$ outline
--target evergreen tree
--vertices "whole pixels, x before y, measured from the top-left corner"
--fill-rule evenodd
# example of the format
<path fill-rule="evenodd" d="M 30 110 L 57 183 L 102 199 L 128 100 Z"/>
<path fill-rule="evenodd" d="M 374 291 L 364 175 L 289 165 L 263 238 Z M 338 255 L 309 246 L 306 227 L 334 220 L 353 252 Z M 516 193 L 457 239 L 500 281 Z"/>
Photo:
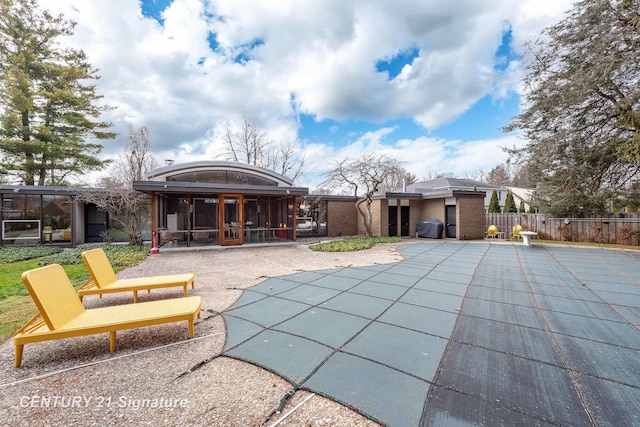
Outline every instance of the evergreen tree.
<path fill-rule="evenodd" d="M 537 190 L 533 203 L 544 212 L 559 216 L 603 212 L 612 199 L 626 191 L 626 186 L 640 171 L 640 50 L 640 0 L 581 0 L 574 3 L 566 18 L 543 31 L 540 37 L 528 44 L 523 62 L 527 65 L 528 73 L 523 82 L 525 109 L 504 130 L 509 131 L 520 130 L 528 142 L 526 146 L 510 152 L 518 162 L 526 163 L 532 183 L 536 183 Z"/>
<path fill-rule="evenodd" d="M 48 11 L 41 11 L 36 0 L 0 0 L 0 146 L 3 156 L 0 167 L 18 178 L 26 185 L 65 184 L 73 174 L 81 174 L 102 167 L 103 163 L 97 156 L 102 149 L 102 145 L 85 139 L 110 139 L 115 137 L 114 133 L 105 131 L 112 124 L 98 121 L 100 114 L 109 108 L 98 104 L 100 98 L 92 81 L 98 79 L 97 72 L 88 62 L 85 53 L 79 49 L 64 48 L 59 45 L 59 38 L 72 35 L 75 23 L 64 19 L 63 15 L 53 16 Z"/>
<path fill-rule="evenodd" d="M 525 213 L 526 211 L 526 210 L 525 206 L 524 201 L 521 200 L 520 203 L 519 212 L 521 213 Z"/>
<path fill-rule="evenodd" d="M 511 191 L 508 191 L 505 202 L 504 211 L 506 213 L 516 213 L 518 212 L 513 195 Z"/>
<path fill-rule="evenodd" d="M 488 213 L 501 213 L 501 210 L 499 202 L 498 195 L 496 190 L 493 190 L 491 197 L 490 202 L 488 209 Z"/>

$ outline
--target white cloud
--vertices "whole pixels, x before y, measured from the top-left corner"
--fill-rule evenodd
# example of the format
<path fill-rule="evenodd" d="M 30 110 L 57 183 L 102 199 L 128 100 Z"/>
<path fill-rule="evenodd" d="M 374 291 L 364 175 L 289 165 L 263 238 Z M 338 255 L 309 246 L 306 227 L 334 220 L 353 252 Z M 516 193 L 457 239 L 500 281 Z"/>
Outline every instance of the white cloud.
<path fill-rule="evenodd" d="M 121 134 L 117 141 L 105 144 L 105 155 L 112 155 L 123 147 L 128 123 L 149 128 L 158 157 L 185 160 L 211 158 L 220 154 L 220 126 L 246 117 L 268 132 L 274 140 L 295 141 L 298 123 L 295 115 L 300 112 L 339 121 L 360 120 L 380 122 L 380 130 L 341 147 L 296 143 L 307 155 L 307 166 L 315 173 L 326 168 L 330 161 L 365 150 L 388 151 L 407 162 L 410 170 L 418 176 L 431 170 L 458 172 L 496 165 L 504 158 L 498 146 L 502 141 L 447 141 L 426 137 L 392 142 L 394 134 L 383 122 L 409 116 L 429 130 L 453 121 L 488 93 L 498 99 L 517 89 L 522 73 L 520 62 L 512 62 L 504 72 L 495 69 L 496 51 L 506 28 L 512 28 L 513 49 L 522 53 L 522 43 L 562 17 L 562 13 L 570 8 L 571 0 L 459 0 L 398 1 L 316 0 L 275 0 L 261 3 L 253 0 L 176 0 L 163 12 L 164 25 L 142 15 L 139 0 L 42 0 L 41 5 L 78 22 L 72 43 L 84 50 L 103 78 L 97 83 L 106 103 L 118 107 L 107 116 Z M 377 61 L 388 60 L 409 49 L 417 49 L 420 55 L 393 80 L 375 70 Z M 214 52 L 208 44 L 213 32 L 219 47 Z M 247 59 L 244 63 L 233 62 L 240 53 Z"/>

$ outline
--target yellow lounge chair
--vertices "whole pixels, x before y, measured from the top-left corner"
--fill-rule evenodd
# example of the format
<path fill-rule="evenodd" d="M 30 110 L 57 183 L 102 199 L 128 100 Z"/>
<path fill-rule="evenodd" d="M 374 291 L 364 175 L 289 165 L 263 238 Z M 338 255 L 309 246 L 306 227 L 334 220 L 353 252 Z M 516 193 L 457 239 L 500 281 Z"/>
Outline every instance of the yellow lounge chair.
<path fill-rule="evenodd" d="M 118 292 L 133 291 L 133 299 L 135 304 L 137 301 L 137 291 L 146 289 L 149 293 L 154 288 L 161 288 L 182 286 L 184 290 L 184 296 L 187 297 L 187 286 L 190 284 L 193 290 L 194 286 L 195 275 L 191 273 L 124 279 L 118 279 L 107 257 L 102 248 L 82 252 L 82 257 L 92 277 L 77 291 L 81 301 L 84 295 L 95 294 L 99 294 L 102 298 L 102 294 Z"/>
<path fill-rule="evenodd" d="M 182 321 L 187 321 L 189 325 L 189 336 L 194 337 L 194 319 L 200 315 L 201 300 L 199 296 L 163 300 L 98 308 L 86 310 L 79 300 L 69 279 L 62 267 L 58 263 L 28 271 L 22 273 L 22 279 L 40 312 L 14 335 L 15 355 L 15 366 L 20 368 L 24 344 L 109 332 L 110 336 L 110 351 L 116 351 L 116 331 Z"/>

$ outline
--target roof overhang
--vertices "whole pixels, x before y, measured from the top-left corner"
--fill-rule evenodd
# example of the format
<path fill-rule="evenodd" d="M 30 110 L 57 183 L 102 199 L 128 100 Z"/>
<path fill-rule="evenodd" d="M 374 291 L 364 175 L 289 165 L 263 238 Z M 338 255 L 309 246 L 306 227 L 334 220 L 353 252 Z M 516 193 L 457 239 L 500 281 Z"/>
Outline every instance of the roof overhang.
<path fill-rule="evenodd" d="M 0 185 L 0 193 L 5 195 L 12 194 L 44 195 L 61 195 L 72 196 L 77 194 L 80 192 L 94 191 L 97 189 L 91 188 L 84 188 L 60 186 L 38 186 L 16 185 Z"/>
<path fill-rule="evenodd" d="M 396 192 L 386 192 L 388 193 L 381 194 L 378 196 L 373 198 L 394 199 L 421 199 L 423 194 L 419 193 Z"/>
<path fill-rule="evenodd" d="M 420 193 L 393 192 L 379 193 L 373 196 L 374 199 L 402 199 L 425 200 L 453 197 L 458 197 L 462 196 L 467 197 L 480 197 L 484 198 L 487 194 L 483 191 L 477 191 L 442 189 Z"/>
<path fill-rule="evenodd" d="M 304 199 L 308 200 L 325 201 L 341 201 L 356 202 L 359 198 L 359 197 L 348 195 L 342 195 L 320 194 L 309 194 L 304 196 Z"/>
<path fill-rule="evenodd" d="M 289 187 L 267 186 L 245 185 L 215 184 L 192 182 L 152 181 L 133 181 L 133 189 L 149 194 L 154 192 L 161 193 L 217 194 L 218 193 L 233 193 L 249 195 L 306 196 L 308 193 L 308 188 L 302 187 Z"/>
<path fill-rule="evenodd" d="M 453 197 L 472 197 L 485 198 L 487 194 L 483 191 L 478 191 L 456 190 L 446 190 L 442 191 L 438 191 L 423 193 L 421 195 L 422 200 L 442 198 Z"/>

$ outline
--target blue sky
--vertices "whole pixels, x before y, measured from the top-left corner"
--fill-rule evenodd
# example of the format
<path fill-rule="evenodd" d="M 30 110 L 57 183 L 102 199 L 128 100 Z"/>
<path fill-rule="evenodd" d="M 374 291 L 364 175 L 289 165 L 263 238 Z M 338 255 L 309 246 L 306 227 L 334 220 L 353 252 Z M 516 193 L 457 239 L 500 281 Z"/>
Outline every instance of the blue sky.
<path fill-rule="evenodd" d="M 83 49 L 100 72 L 99 87 L 107 104 L 117 107 L 104 118 L 112 122 L 121 136 L 104 147 L 104 157 L 116 156 L 124 145 L 128 125 L 148 127 L 159 162 L 168 159 L 183 161 L 224 158 L 223 131 L 237 129 L 245 118 L 266 132 L 272 141 L 290 144 L 305 161 L 307 175 L 297 183 L 314 189 L 325 170 L 336 161 L 372 152 L 394 156 L 419 178 L 427 178 L 438 172 L 473 177 L 503 162 L 507 158 L 501 147 L 522 145 L 524 141 L 516 135 L 506 135 L 500 130 L 518 113 L 522 96 L 523 44 L 538 35 L 543 28 L 560 20 L 572 3 L 568 0 L 460 0 L 390 1 L 326 0 L 274 0 L 270 2 L 247 0 L 42 0 L 42 6 L 78 22 L 71 44 Z"/>

